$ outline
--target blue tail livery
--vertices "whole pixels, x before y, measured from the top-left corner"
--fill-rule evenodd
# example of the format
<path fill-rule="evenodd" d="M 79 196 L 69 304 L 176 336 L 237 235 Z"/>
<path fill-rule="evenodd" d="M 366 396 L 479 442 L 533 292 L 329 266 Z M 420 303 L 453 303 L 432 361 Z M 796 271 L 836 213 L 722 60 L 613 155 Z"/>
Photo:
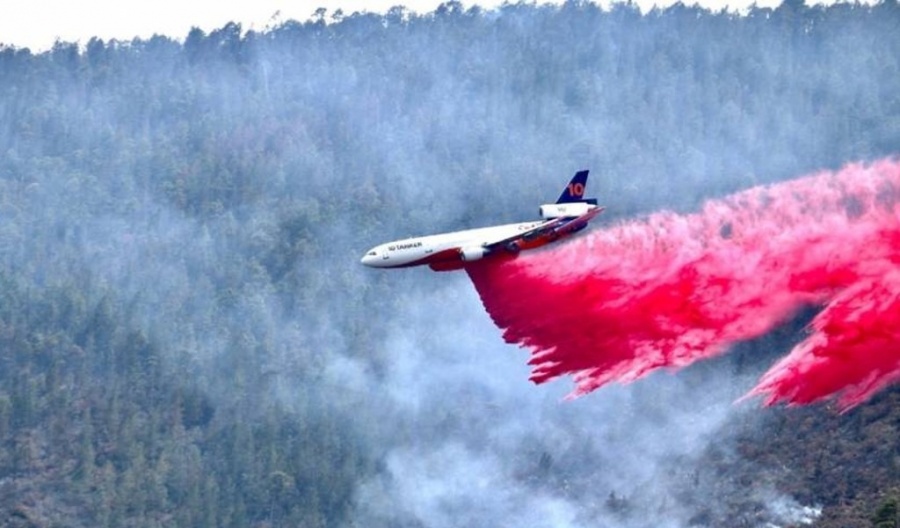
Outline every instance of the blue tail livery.
<path fill-rule="evenodd" d="M 565 188 L 556 203 L 558 204 L 569 203 L 576 203 L 580 202 L 589 203 L 596 205 L 597 201 L 594 199 L 584 199 L 584 194 L 586 189 L 587 179 L 589 174 L 589 170 L 581 170 L 576 173 Z"/>

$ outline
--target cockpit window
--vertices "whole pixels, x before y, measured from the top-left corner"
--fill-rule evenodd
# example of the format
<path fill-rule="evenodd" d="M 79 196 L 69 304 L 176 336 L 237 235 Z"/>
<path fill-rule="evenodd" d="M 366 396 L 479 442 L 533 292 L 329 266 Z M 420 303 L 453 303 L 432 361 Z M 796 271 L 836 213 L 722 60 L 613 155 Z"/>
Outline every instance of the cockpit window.
<path fill-rule="evenodd" d="M 371 251 L 367 254 L 370 256 L 377 256 L 377 252 L 375 251 Z"/>

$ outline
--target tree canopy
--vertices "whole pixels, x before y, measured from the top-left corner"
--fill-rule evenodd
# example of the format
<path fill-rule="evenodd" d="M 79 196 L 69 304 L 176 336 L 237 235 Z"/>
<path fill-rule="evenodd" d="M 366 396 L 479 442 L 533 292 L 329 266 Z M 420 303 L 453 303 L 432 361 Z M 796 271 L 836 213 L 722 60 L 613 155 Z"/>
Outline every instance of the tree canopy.
<path fill-rule="evenodd" d="M 372 514 L 356 498 L 361 485 L 389 472 L 391 449 L 407 445 L 416 424 L 379 394 L 349 391 L 347 378 L 389 382 L 395 343 L 389 338 L 405 303 L 429 288 L 422 275 L 373 275 L 358 269 L 360 253 L 380 240 L 529 217 L 537 200 L 550 195 L 577 168 L 592 168 L 594 191 L 609 208 L 610 221 L 663 208 L 690 211 L 710 197 L 855 161 L 895 155 L 900 144 L 900 10 L 896 1 L 808 6 L 799 0 L 738 15 L 679 4 L 642 15 L 632 3 L 605 8 L 575 0 L 556 6 L 515 3 L 491 11 L 448 1 L 432 13 L 416 14 L 398 6 L 385 14 L 327 12 L 256 32 L 233 22 L 208 33 L 195 28 L 181 41 L 163 36 L 126 41 L 59 42 L 47 53 L 0 46 L 0 488 L 0 510 L 22 522 L 83 526 L 333 526 Z M 577 467 L 540 455 L 541 486 L 558 486 Z M 604 515 L 603 496 L 615 498 L 615 515 L 627 515 L 628 501 L 604 487 L 585 515 Z M 602 477 L 580 474 L 581 494 Z M 379 521 L 385 526 L 414 514 L 400 511 Z M 707 513 L 705 517 L 725 527 L 730 516 Z M 523 453 L 531 439 L 522 435 L 512 452 Z M 887 523 L 890 505 L 879 508 L 878 523 Z"/>

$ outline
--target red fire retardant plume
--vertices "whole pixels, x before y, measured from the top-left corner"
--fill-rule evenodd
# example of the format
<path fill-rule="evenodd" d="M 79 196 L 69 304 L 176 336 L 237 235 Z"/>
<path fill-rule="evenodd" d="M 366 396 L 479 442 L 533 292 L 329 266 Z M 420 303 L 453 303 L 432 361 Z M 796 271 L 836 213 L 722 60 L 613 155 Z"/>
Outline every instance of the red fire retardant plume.
<path fill-rule="evenodd" d="M 630 382 L 660 367 L 678 368 L 725 351 L 731 343 L 761 336 L 808 304 L 822 306 L 805 340 L 768 371 L 748 396 L 762 396 L 766 404 L 804 404 L 835 396 L 843 409 L 853 407 L 900 377 L 900 162 L 887 159 L 867 166 L 859 165 L 766 187 L 753 188 L 719 201 L 708 201 L 698 214 L 657 213 L 647 218 L 591 231 L 545 251 L 527 252 L 514 259 L 480 261 L 466 267 L 485 306 L 506 341 L 531 349 L 532 380 L 538 384 L 568 373 L 576 381 L 573 396 L 582 395 L 612 381 Z"/>

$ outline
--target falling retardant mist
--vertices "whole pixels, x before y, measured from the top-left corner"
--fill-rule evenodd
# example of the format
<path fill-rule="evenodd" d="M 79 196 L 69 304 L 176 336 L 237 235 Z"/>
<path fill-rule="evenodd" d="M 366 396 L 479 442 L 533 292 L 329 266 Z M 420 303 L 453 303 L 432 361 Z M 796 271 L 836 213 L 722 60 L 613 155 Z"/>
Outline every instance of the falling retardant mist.
<path fill-rule="evenodd" d="M 575 397 L 614 381 L 631 382 L 658 368 L 676 369 L 726 351 L 732 343 L 763 335 L 807 305 L 820 307 L 804 339 L 764 375 L 747 396 L 761 396 L 766 403 L 804 404 L 835 396 L 843 409 L 853 407 L 900 377 L 900 162 L 884 160 L 865 165 L 859 164 L 778 184 L 753 188 L 704 205 L 699 213 L 684 215 L 662 212 L 594 231 L 548 250 L 521 254 L 517 258 L 477 261 L 466 268 L 486 308 L 506 340 L 531 350 L 532 380 L 539 383 L 568 374 L 575 380 Z"/>

